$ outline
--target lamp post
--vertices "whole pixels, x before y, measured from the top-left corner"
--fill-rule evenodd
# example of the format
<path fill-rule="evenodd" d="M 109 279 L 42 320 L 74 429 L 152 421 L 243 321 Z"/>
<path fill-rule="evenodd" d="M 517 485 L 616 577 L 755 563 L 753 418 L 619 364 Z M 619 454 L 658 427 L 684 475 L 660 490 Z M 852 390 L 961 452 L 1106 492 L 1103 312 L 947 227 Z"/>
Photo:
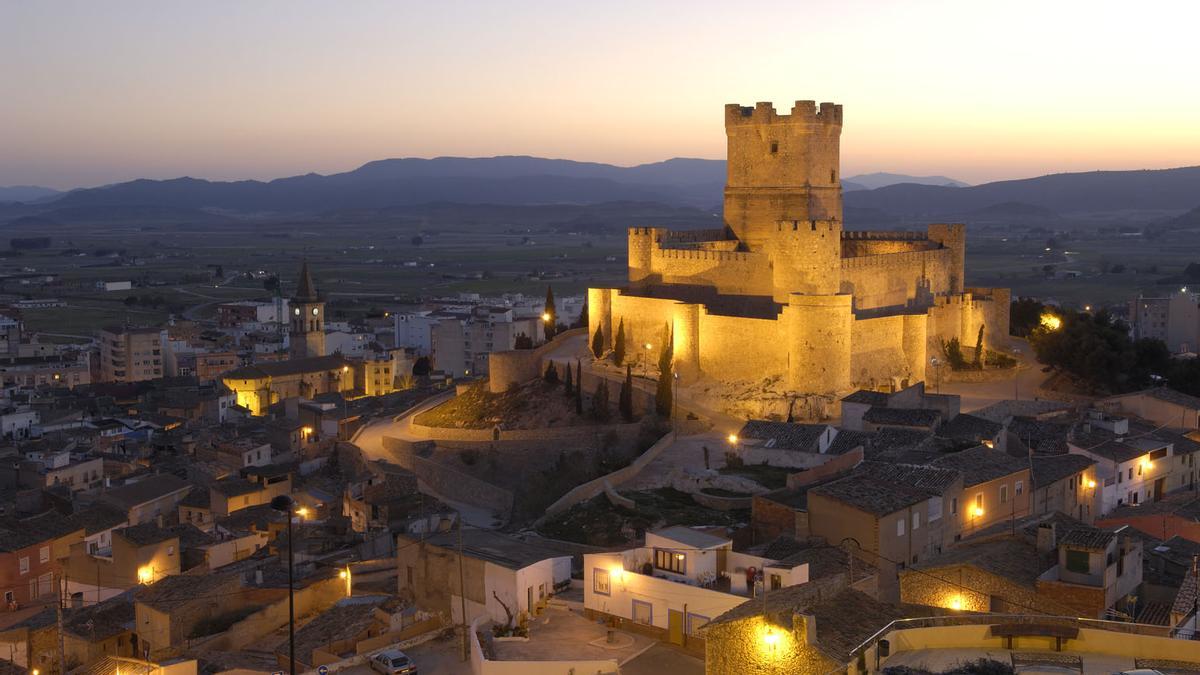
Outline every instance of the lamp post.
<path fill-rule="evenodd" d="M 936 357 L 930 357 L 930 363 L 935 369 L 935 393 L 940 393 L 940 373 L 941 361 Z"/>
<path fill-rule="evenodd" d="M 674 394 L 672 397 L 672 403 L 673 409 L 672 413 L 673 427 L 673 432 L 676 437 L 678 434 L 678 400 L 679 372 L 673 372 Z"/>
<path fill-rule="evenodd" d="M 1012 350 L 1013 354 L 1017 357 L 1017 362 L 1014 368 L 1014 400 L 1020 401 L 1018 385 L 1019 386 L 1020 356 L 1023 351 L 1018 347 L 1013 347 Z"/>
<path fill-rule="evenodd" d="M 644 353 L 642 361 L 643 367 L 643 378 L 646 379 L 648 378 L 648 365 L 650 352 L 652 348 L 652 344 L 648 342 L 643 345 L 644 349 Z"/>
<path fill-rule="evenodd" d="M 289 620 L 288 624 L 289 642 L 289 675 L 296 675 L 295 663 L 294 580 L 294 546 L 292 520 L 292 514 L 294 502 L 290 496 L 285 494 L 276 496 L 271 502 L 271 507 L 275 510 L 285 513 L 287 517 L 288 555 L 288 594 Z"/>

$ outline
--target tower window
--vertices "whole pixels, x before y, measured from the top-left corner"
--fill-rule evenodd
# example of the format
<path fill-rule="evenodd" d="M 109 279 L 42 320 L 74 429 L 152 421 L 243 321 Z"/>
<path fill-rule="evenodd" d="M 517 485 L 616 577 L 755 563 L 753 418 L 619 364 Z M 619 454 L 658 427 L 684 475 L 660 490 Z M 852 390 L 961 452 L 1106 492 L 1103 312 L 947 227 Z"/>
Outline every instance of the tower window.
<path fill-rule="evenodd" d="M 831 170 L 830 173 L 830 177 L 831 183 L 835 183 L 837 182 L 836 175 L 836 170 Z"/>
<path fill-rule="evenodd" d="M 777 154 L 778 152 L 778 142 L 773 140 L 770 144 L 770 150 L 771 154 Z"/>

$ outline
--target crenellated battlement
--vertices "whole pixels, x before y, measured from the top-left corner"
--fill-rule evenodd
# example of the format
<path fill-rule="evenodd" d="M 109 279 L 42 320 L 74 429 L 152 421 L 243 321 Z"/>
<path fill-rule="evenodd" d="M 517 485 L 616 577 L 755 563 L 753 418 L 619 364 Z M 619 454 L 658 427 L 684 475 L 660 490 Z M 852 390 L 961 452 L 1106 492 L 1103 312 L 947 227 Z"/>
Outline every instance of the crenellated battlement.
<path fill-rule="evenodd" d="M 842 236 L 843 239 L 859 240 L 889 240 L 912 241 L 928 241 L 928 234 L 924 232 L 902 231 L 843 231 Z"/>
<path fill-rule="evenodd" d="M 653 254 L 655 258 L 674 260 L 728 261 L 746 261 L 761 255 L 750 252 L 724 251 L 707 249 L 661 248 L 655 250 Z"/>
<path fill-rule="evenodd" d="M 735 104 L 727 104 L 725 108 L 726 127 L 748 125 L 806 124 L 810 125 L 819 124 L 841 126 L 843 122 L 843 106 L 830 102 L 823 102 L 818 105 L 812 100 L 795 101 L 790 114 L 781 115 L 776 110 L 772 102 L 759 102 L 752 107 Z"/>
<path fill-rule="evenodd" d="M 841 270 L 869 268 L 885 268 L 894 267 L 911 263 L 918 263 L 923 260 L 928 261 L 937 260 L 943 262 L 949 259 L 949 249 L 942 248 L 920 251 L 911 251 L 853 257 L 841 257 Z"/>
<path fill-rule="evenodd" d="M 788 232 L 840 232 L 842 227 L 839 221 L 833 220 L 784 220 L 776 222 L 777 232 L 781 233 Z"/>

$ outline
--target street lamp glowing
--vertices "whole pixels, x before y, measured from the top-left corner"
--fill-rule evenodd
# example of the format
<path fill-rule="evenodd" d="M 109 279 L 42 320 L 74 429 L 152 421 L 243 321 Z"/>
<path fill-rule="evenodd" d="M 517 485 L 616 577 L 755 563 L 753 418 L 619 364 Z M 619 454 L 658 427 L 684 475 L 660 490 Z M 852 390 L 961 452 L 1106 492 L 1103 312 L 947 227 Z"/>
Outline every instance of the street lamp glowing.
<path fill-rule="evenodd" d="M 547 323 L 551 321 L 551 316 L 548 312 L 544 312 L 541 316 L 542 321 Z"/>
<path fill-rule="evenodd" d="M 730 433 L 727 437 L 728 441 L 731 445 L 735 445 L 739 442 L 739 437 L 735 434 Z"/>
<path fill-rule="evenodd" d="M 972 508 L 972 516 L 977 518 L 983 516 L 984 512 L 983 508 L 977 505 Z"/>
<path fill-rule="evenodd" d="M 1140 462 L 1140 466 L 1143 470 L 1147 470 L 1153 467 L 1152 461 L 1148 458 L 1142 458 Z"/>
<path fill-rule="evenodd" d="M 610 575 L 612 579 L 619 582 L 622 580 L 624 572 L 624 568 L 620 566 L 615 566 L 610 569 Z"/>
<path fill-rule="evenodd" d="M 297 508 L 295 512 L 299 516 L 303 519 L 307 518 L 310 512 L 307 507 L 302 506 Z"/>
<path fill-rule="evenodd" d="M 963 610 L 963 600 L 961 595 L 956 595 L 951 598 L 949 603 L 950 607 L 949 608 L 953 610 Z"/>
<path fill-rule="evenodd" d="M 1095 480 L 1091 479 L 1087 479 L 1086 482 L 1086 487 L 1089 489 L 1093 489 L 1097 486 Z"/>
<path fill-rule="evenodd" d="M 306 427 L 302 427 L 302 433 L 306 436 L 310 436 L 313 432 L 313 428 L 308 426 L 304 426 Z"/>
<path fill-rule="evenodd" d="M 152 582 L 153 578 L 153 569 L 150 567 L 140 567 L 137 572 L 137 576 L 139 584 L 148 584 Z"/>
<path fill-rule="evenodd" d="M 343 366 L 342 368 L 342 372 L 346 374 L 349 370 L 349 366 Z"/>
<path fill-rule="evenodd" d="M 768 650 L 773 652 L 777 646 L 780 640 L 779 634 L 773 629 L 768 629 L 761 637 L 763 644 Z"/>

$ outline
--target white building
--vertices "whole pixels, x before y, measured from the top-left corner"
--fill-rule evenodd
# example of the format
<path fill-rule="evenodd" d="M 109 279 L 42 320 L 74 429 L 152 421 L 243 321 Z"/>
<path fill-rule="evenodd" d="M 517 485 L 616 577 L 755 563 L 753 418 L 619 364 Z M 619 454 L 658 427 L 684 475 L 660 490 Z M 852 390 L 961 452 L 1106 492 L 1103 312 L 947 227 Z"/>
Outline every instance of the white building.
<path fill-rule="evenodd" d="M 631 622 L 693 635 L 710 620 L 762 592 L 762 578 L 774 589 L 809 582 L 808 563 L 790 567 L 762 557 L 733 552 L 731 540 L 686 527 L 676 526 L 646 534 L 645 546 L 612 553 L 584 554 L 584 604 L 587 609 Z"/>
<path fill-rule="evenodd" d="M 401 313 L 394 316 L 395 331 L 394 346 L 414 349 L 420 355 L 428 355 L 431 350 L 431 332 L 438 319 L 431 316 L 431 311 L 417 311 L 419 312 Z"/>
<path fill-rule="evenodd" d="M 1102 515 L 1120 506 L 1141 504 L 1160 500 L 1171 487 L 1168 482 L 1174 452 L 1172 443 L 1148 434 L 1130 434 L 1129 420 L 1093 410 L 1088 413 L 1080 431 L 1068 438 L 1069 453 L 1085 455 L 1097 462 L 1095 485 L 1085 485 L 1084 489 L 1101 490 L 1100 510 Z"/>

